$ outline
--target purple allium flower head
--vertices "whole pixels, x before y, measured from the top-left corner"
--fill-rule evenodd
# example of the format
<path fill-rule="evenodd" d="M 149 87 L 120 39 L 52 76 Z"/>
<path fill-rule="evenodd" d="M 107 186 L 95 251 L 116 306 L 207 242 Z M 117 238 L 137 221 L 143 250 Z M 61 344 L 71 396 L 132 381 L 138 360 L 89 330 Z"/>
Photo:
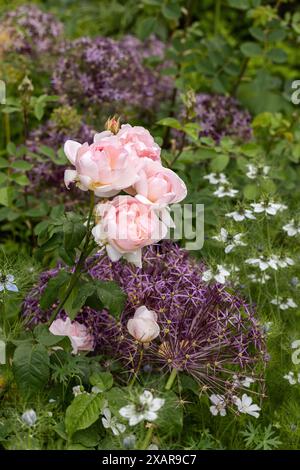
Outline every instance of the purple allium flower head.
<path fill-rule="evenodd" d="M 8 12 L 4 17 L 1 26 L 5 29 L 9 29 L 13 36 L 12 46 L 16 52 L 20 52 L 34 56 L 41 54 L 49 53 L 58 47 L 59 41 L 63 34 L 63 24 L 56 19 L 52 14 L 44 12 L 34 5 L 22 5 L 14 10 Z"/>
<path fill-rule="evenodd" d="M 235 294 L 228 287 L 215 283 L 208 284 L 202 281 L 202 275 L 205 265 L 192 259 L 188 253 L 173 242 L 164 241 L 144 249 L 143 268 L 139 269 L 128 263 L 118 262 L 112 264 L 106 255 L 102 252 L 88 259 L 87 266 L 90 275 L 96 279 L 117 281 L 127 294 L 127 303 L 119 321 L 115 320 L 105 309 L 97 311 L 87 306 L 83 307 L 76 320 L 85 324 L 95 337 L 96 351 L 123 361 L 130 370 L 135 368 L 139 358 L 139 345 L 129 334 L 126 327 L 128 319 L 132 318 L 137 307 L 143 305 L 157 313 L 161 334 L 144 352 L 144 364 L 166 372 L 174 368 L 191 375 L 200 383 L 205 391 L 217 393 L 233 393 L 236 386 L 232 376 L 254 376 L 258 364 L 264 364 L 266 357 L 264 334 L 257 321 L 253 311 L 245 301 Z M 51 314 L 51 309 L 43 312 L 39 305 L 39 300 L 48 280 L 59 272 L 59 268 L 42 273 L 37 286 L 30 292 L 25 301 L 23 313 L 30 326 L 46 321 Z"/>
<path fill-rule="evenodd" d="M 105 115 L 120 113 L 120 104 L 124 107 L 130 109 L 142 109 L 153 110 L 157 108 L 163 100 L 169 97 L 172 88 L 170 78 L 161 76 L 161 64 L 151 68 L 145 64 L 145 58 L 149 58 L 154 52 L 163 61 L 163 46 L 158 47 L 158 41 L 153 39 L 144 44 L 137 39 L 127 35 L 125 38 L 117 41 L 107 37 L 82 38 L 66 43 L 53 75 L 53 85 L 57 93 L 64 95 L 69 102 L 79 104 L 83 106 L 90 105 L 105 106 Z"/>

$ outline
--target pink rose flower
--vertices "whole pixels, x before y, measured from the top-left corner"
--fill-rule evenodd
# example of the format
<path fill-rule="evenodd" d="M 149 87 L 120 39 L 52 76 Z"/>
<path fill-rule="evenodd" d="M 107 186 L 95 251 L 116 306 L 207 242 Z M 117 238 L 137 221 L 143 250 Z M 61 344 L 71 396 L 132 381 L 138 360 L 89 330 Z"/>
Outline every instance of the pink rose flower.
<path fill-rule="evenodd" d="M 54 320 L 52 324 L 50 325 L 49 330 L 53 335 L 64 336 L 69 337 L 73 349 L 71 353 L 76 354 L 80 351 L 92 351 L 93 349 L 94 340 L 92 335 L 88 333 L 88 330 L 86 326 L 75 321 L 71 322 L 70 318 L 67 316 L 65 320 L 59 319 Z"/>
<path fill-rule="evenodd" d="M 164 238 L 167 234 L 167 226 L 163 223 L 152 209 L 150 205 L 145 205 L 132 196 L 120 196 L 104 204 L 99 203 L 96 207 L 96 219 L 98 216 L 99 221 L 92 231 L 94 237 L 96 242 L 101 245 L 106 244 L 107 253 L 112 261 L 117 261 L 123 256 L 129 261 L 140 267 L 142 266 L 141 261 L 141 251 L 142 247 L 152 244 Z"/>
<path fill-rule="evenodd" d="M 149 131 L 144 128 L 140 126 L 136 126 L 132 127 L 129 123 L 122 126 L 117 135 L 120 141 L 124 144 L 131 144 L 140 158 L 148 157 L 152 160 L 160 162 L 160 156 L 161 150 L 158 144 L 156 144 L 154 140 Z"/>
<path fill-rule="evenodd" d="M 163 167 L 159 162 L 155 162 L 147 158 L 143 163 L 144 163 L 139 173 L 140 178 L 132 187 L 125 190 L 132 195 L 136 195 L 136 198 L 145 204 L 152 204 L 159 208 L 162 207 L 166 207 L 168 204 L 177 203 L 183 200 L 187 194 L 187 189 L 185 184 L 179 176 L 171 170 Z"/>
<path fill-rule="evenodd" d="M 95 135 L 93 144 L 89 145 L 86 143 L 82 145 L 75 141 L 69 140 L 65 143 L 64 150 L 67 157 L 71 163 L 75 166 L 75 170 L 66 169 L 65 174 L 65 184 L 68 189 L 71 182 L 76 182 L 78 187 L 85 191 L 89 190 L 94 191 L 95 195 L 101 197 L 110 197 L 115 195 L 121 190 L 135 183 L 139 177 L 138 173 L 140 161 L 132 145 L 125 145 L 115 136 L 109 130 Z"/>
<path fill-rule="evenodd" d="M 136 310 L 133 318 L 128 320 L 127 326 L 128 332 L 138 341 L 147 344 L 157 337 L 160 333 L 160 328 L 157 322 L 157 315 L 155 311 L 148 310 L 146 306 L 141 306 Z"/>

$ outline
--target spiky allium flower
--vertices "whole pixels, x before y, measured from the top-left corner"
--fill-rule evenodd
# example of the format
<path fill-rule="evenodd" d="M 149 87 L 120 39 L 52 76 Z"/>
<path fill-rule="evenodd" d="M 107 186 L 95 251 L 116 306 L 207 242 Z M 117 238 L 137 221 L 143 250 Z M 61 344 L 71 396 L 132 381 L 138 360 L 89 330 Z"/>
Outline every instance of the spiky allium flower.
<path fill-rule="evenodd" d="M 59 42 L 63 34 L 63 24 L 55 18 L 52 14 L 44 12 L 35 5 L 22 5 L 16 9 L 9 11 L 4 17 L 1 23 L 1 29 L 9 30 L 11 35 L 10 48 L 17 52 L 28 54 L 31 56 L 35 56 L 39 54 L 54 52 L 54 49 L 58 50 Z"/>
<path fill-rule="evenodd" d="M 122 40 L 114 40 L 106 37 L 82 38 L 66 43 L 61 53 L 61 57 L 53 75 L 53 84 L 57 93 L 65 96 L 70 103 L 80 104 L 84 106 L 89 105 L 105 106 L 105 114 L 113 114 L 119 111 L 120 103 L 128 109 L 154 110 L 170 95 L 172 87 L 170 78 L 161 75 L 161 66 L 150 67 L 145 64 L 145 58 L 157 53 L 161 55 L 162 45 L 158 52 L 157 39 L 154 48 L 151 42 L 141 43 L 138 39 L 127 36 Z"/>
<path fill-rule="evenodd" d="M 213 281 L 208 284 L 202 280 L 202 274 L 206 268 L 204 263 L 198 263 L 190 257 L 188 253 L 173 242 L 165 241 L 145 248 L 142 270 L 128 263 L 118 262 L 112 264 L 103 251 L 87 261 L 88 270 L 92 278 L 117 281 L 128 296 L 126 305 L 119 321 L 115 320 L 106 310 L 97 311 L 85 306 L 75 319 L 87 326 L 94 336 L 96 351 L 124 361 L 129 370 L 136 368 L 140 355 L 140 344 L 131 337 L 126 328 L 127 323 L 139 306 L 143 305 L 157 313 L 160 334 L 144 352 L 144 364 L 150 364 L 153 368 L 166 373 L 174 368 L 193 376 L 209 394 L 236 395 L 236 384 L 233 376 L 246 377 L 255 376 L 256 367 L 267 360 L 263 333 L 250 306 L 242 299 L 226 287 Z M 42 273 L 39 282 L 25 299 L 23 313 L 30 327 L 45 321 L 50 317 L 52 309 L 43 312 L 39 306 L 39 300 L 48 280 L 59 272 L 59 267 L 50 271 Z M 258 385 L 263 383 L 257 376 Z"/>

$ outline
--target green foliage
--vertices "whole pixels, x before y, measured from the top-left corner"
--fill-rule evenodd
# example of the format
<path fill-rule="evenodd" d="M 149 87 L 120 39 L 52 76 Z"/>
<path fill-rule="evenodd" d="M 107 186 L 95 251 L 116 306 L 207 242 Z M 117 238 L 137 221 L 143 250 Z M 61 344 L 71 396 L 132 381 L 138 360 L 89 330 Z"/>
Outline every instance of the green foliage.
<path fill-rule="evenodd" d="M 89 395 L 84 393 L 75 397 L 73 401 L 69 406 L 66 411 L 65 422 L 66 431 L 70 439 L 76 431 L 83 430 L 89 427 L 96 422 L 99 417 L 100 412 L 103 405 L 103 397 L 99 394 L 93 394 Z"/>
<path fill-rule="evenodd" d="M 41 391 L 46 384 L 49 378 L 49 358 L 47 350 L 42 344 L 38 344 L 24 343 L 26 344 L 21 344 L 16 348 L 13 359 L 13 366 L 14 376 L 18 387 L 23 395 L 31 395 L 40 391 Z"/>
<path fill-rule="evenodd" d="M 272 425 L 268 425 L 267 427 L 263 427 L 259 425 L 255 427 L 252 423 L 249 423 L 246 430 L 241 432 L 244 438 L 246 447 L 247 449 L 262 450 L 273 450 L 277 448 L 282 444 L 279 439 L 272 427 Z"/>

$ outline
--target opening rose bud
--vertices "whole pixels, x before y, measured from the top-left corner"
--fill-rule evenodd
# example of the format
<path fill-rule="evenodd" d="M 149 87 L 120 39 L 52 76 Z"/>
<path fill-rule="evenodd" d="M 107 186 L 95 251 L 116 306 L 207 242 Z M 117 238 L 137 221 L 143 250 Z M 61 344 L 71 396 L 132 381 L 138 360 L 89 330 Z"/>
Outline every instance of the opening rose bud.
<path fill-rule="evenodd" d="M 127 326 L 128 332 L 138 341 L 144 344 L 148 344 L 157 337 L 160 333 L 160 328 L 157 322 L 157 315 L 155 311 L 148 310 L 146 306 L 140 306 L 136 311 L 133 318 L 128 321 Z"/>
<path fill-rule="evenodd" d="M 129 145 L 124 145 L 118 138 L 109 131 L 105 131 L 95 135 L 93 144 L 86 143 L 82 145 L 75 141 L 69 140 L 65 143 L 64 150 L 67 157 L 71 163 L 75 166 L 75 170 L 67 169 L 65 172 L 65 182 L 67 189 L 71 183 L 76 182 L 78 187 L 85 191 L 89 190 L 94 191 L 95 195 L 101 197 L 110 197 L 115 195 L 123 189 L 135 183 L 139 177 L 138 172 L 141 163 L 133 147 Z"/>

